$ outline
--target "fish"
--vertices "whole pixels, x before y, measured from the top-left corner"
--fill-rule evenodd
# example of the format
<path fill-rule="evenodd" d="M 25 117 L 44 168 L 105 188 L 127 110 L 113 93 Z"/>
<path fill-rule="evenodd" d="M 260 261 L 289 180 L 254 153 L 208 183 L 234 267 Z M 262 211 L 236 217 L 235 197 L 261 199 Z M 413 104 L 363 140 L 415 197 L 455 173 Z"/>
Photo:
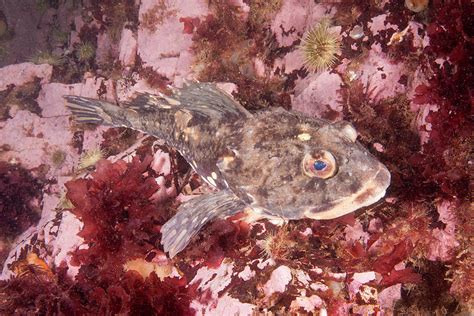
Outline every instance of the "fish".
<path fill-rule="evenodd" d="M 373 204 L 383 198 L 390 183 L 390 171 L 357 140 L 358 134 L 352 124 L 346 121 L 331 122 L 274 106 L 254 113 L 249 112 L 230 95 L 213 83 L 199 83 L 195 82 L 174 89 L 168 94 L 139 93 L 133 100 L 117 105 L 106 101 L 70 95 L 64 96 L 67 108 L 71 111 L 77 122 L 131 128 L 164 140 L 178 151 L 202 179 L 217 190 L 191 199 L 181 204 L 175 215 L 161 227 L 161 244 L 171 259 L 186 247 L 205 224 L 218 218 L 225 218 L 241 212 L 251 221 L 266 219 L 276 222 L 283 222 L 308 218 L 318 220 L 333 219 Z"/>

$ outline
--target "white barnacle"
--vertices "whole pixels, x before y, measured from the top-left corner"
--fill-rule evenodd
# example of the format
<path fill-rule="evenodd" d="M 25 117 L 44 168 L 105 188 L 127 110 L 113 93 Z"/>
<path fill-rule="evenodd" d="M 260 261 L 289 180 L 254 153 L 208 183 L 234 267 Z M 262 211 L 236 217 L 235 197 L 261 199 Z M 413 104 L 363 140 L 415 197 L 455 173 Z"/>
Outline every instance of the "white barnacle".
<path fill-rule="evenodd" d="M 217 180 L 217 174 L 214 172 L 213 173 L 212 171 L 211 176 L 214 180 Z"/>
<path fill-rule="evenodd" d="M 311 139 L 311 135 L 309 133 L 303 132 L 305 133 L 302 133 L 298 135 L 297 134 L 297 138 L 301 141 L 307 141 Z"/>

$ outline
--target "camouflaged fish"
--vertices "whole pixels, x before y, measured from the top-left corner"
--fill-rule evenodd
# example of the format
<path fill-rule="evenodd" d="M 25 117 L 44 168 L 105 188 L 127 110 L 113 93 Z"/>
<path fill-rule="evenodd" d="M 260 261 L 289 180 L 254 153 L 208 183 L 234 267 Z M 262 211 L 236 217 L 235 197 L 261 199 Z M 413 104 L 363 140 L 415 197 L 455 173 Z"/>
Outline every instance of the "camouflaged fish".
<path fill-rule="evenodd" d="M 356 140 L 358 134 L 351 124 L 345 121 L 334 123 L 278 108 L 272 108 L 252 115 L 229 95 L 210 83 L 194 83 L 173 91 L 172 95 L 141 94 L 133 101 L 123 106 L 118 106 L 104 101 L 74 96 L 65 96 L 69 108 L 79 122 L 100 124 L 132 128 L 165 140 L 180 152 L 202 179 L 220 191 L 199 196 L 181 204 L 176 215 L 163 225 L 161 243 L 172 258 L 187 246 L 192 238 L 208 222 L 216 218 L 226 217 L 242 211 L 255 220 L 261 218 L 291 220 L 306 218 L 317 219 L 333 219 L 374 203 L 383 197 L 390 182 L 390 172 Z"/>

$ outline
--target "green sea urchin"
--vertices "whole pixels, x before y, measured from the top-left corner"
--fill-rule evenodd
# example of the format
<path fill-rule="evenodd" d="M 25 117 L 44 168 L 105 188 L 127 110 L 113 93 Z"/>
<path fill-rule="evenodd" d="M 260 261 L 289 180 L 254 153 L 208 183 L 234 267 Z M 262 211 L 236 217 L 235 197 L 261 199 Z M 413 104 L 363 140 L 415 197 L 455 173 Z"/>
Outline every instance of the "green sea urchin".
<path fill-rule="evenodd" d="M 98 148 L 94 148 L 87 151 L 80 157 L 78 168 L 79 166 L 79 170 L 82 170 L 87 169 L 95 165 L 100 159 L 104 158 L 105 154 L 105 153 L 102 149 Z"/>
<path fill-rule="evenodd" d="M 75 53 L 77 58 L 80 62 L 85 62 L 91 60 L 95 55 L 95 48 L 93 44 L 89 42 L 85 42 L 78 45 L 78 46 Z"/>
<path fill-rule="evenodd" d="M 340 41 L 338 35 L 330 31 L 330 21 L 324 20 L 308 31 L 303 38 L 300 47 L 304 57 L 304 63 L 306 68 L 311 71 L 322 71 L 333 65 L 337 59 L 336 55 L 340 49 Z"/>
<path fill-rule="evenodd" d="M 39 51 L 34 55 L 27 60 L 35 64 L 48 64 L 54 66 L 59 66 L 63 65 L 66 61 L 64 57 L 59 55 L 55 54 L 45 51 Z"/>

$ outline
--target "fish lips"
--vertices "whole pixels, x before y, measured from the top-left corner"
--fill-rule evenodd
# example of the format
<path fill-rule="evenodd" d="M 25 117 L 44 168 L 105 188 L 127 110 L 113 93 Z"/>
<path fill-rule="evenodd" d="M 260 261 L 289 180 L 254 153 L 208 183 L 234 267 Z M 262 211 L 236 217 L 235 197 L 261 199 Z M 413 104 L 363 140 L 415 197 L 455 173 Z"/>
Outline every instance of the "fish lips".
<path fill-rule="evenodd" d="M 373 204 L 378 201 L 383 197 L 384 197 L 387 189 L 390 184 L 391 175 L 387 168 L 382 164 L 380 164 L 378 170 L 372 179 L 366 182 L 362 188 L 354 194 L 324 205 L 312 207 L 303 213 L 305 216 L 312 219 L 333 219 L 347 214 L 356 210 Z"/>

